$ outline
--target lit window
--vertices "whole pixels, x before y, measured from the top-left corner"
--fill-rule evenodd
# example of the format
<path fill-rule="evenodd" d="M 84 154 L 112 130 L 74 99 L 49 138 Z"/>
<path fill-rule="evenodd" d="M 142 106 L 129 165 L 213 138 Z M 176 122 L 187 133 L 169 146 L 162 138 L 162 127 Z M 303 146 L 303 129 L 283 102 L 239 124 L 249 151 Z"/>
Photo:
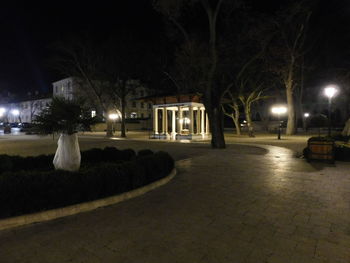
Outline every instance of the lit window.
<path fill-rule="evenodd" d="M 91 116 L 92 118 L 96 116 L 96 111 L 94 110 L 91 111 Z"/>

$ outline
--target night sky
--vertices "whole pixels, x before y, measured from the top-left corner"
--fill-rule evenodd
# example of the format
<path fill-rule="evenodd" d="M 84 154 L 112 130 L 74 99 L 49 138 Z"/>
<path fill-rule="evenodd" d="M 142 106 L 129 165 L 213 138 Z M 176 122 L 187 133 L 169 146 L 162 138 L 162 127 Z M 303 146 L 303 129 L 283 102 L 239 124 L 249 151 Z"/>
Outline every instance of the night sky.
<path fill-rule="evenodd" d="M 151 35 L 160 34 L 162 21 L 161 17 L 151 9 L 150 1 L 144 0 L 130 0 L 128 1 L 114 1 L 114 5 L 105 1 L 92 2 L 86 1 L 47 1 L 42 3 L 29 1 L 25 3 L 1 7 L 0 26 L 1 37 L 0 46 L 0 92 L 7 90 L 14 92 L 36 90 L 43 92 L 49 92 L 53 81 L 58 80 L 61 76 L 49 66 L 49 61 L 53 51 L 49 48 L 51 43 L 64 40 L 72 36 L 85 33 L 101 39 L 105 38 L 112 32 L 116 34 L 121 30 L 130 30 L 146 38 Z M 346 67 L 349 51 L 350 1 L 329 1 L 321 0 L 315 10 L 312 18 L 311 31 L 315 36 L 319 36 L 315 50 L 315 54 L 322 58 L 320 64 L 326 71 L 328 67 Z M 275 4 L 282 1 L 258 1 L 255 7 L 261 10 L 268 11 L 275 8 Z"/>

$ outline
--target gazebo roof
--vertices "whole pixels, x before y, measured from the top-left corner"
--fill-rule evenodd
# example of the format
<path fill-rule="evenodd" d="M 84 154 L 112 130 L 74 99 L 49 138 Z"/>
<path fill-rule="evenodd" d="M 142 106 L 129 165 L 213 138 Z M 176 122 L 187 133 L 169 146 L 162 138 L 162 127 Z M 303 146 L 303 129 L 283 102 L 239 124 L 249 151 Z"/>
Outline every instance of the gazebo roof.
<path fill-rule="evenodd" d="M 154 104 L 166 104 L 185 103 L 191 103 L 189 102 L 201 103 L 202 101 L 201 99 L 202 95 L 198 93 L 194 93 L 190 94 L 186 94 L 168 95 L 149 96 L 137 99 L 137 100 L 145 102 L 151 102 Z"/>

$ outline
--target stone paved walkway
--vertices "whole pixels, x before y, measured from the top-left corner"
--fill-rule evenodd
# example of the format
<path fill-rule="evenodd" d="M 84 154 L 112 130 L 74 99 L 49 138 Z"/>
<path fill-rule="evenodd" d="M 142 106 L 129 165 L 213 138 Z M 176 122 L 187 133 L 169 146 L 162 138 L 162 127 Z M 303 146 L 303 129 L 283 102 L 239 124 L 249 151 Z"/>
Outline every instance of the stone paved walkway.
<path fill-rule="evenodd" d="M 310 165 L 303 160 L 292 157 L 292 152 L 284 148 L 269 146 L 229 145 L 227 150 L 209 150 L 206 144 L 192 144 L 148 143 L 149 148 L 167 150 L 176 156 L 179 173 L 170 183 L 143 196 L 106 208 L 45 223 L 0 232 L 0 263 L 31 262 L 59 263 L 72 262 L 134 263 L 210 262 L 251 263 L 264 262 L 298 263 L 333 262 L 350 262 L 350 164 L 337 162 L 336 166 Z M 146 148 L 138 142 L 120 141 L 115 143 L 119 148 L 132 147 Z"/>

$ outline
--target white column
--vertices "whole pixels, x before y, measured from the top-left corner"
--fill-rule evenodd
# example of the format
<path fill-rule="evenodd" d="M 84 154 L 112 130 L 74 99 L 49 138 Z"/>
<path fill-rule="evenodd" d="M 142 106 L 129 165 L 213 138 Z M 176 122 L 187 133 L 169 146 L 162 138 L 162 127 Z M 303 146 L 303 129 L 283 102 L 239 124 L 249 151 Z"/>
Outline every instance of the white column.
<path fill-rule="evenodd" d="M 167 109 L 165 106 L 163 109 L 163 134 L 167 134 L 168 130 L 167 127 L 168 129 L 167 124 Z"/>
<path fill-rule="evenodd" d="M 196 130 L 197 128 L 196 133 L 196 134 L 200 134 L 200 109 L 201 108 L 197 107 L 196 116 Z"/>
<path fill-rule="evenodd" d="M 206 114 L 206 132 L 205 130 L 206 134 L 209 134 L 209 121 L 208 114 Z"/>
<path fill-rule="evenodd" d="M 191 106 L 189 106 L 189 111 L 190 123 L 189 127 L 190 125 L 189 130 L 190 134 L 193 134 L 194 132 L 194 120 L 193 111 L 193 107 Z"/>
<path fill-rule="evenodd" d="M 172 136 L 174 136 L 175 138 L 176 132 L 176 111 L 174 110 L 172 110 Z"/>
<path fill-rule="evenodd" d="M 182 110 L 180 106 L 178 106 L 178 123 L 177 121 L 178 125 L 178 133 L 181 134 L 182 132 L 182 126 L 183 128 L 182 123 L 183 114 L 182 116 Z"/>
<path fill-rule="evenodd" d="M 153 121 L 153 129 L 155 134 L 158 134 L 158 108 L 154 107 L 153 114 L 154 112 Z"/>
<path fill-rule="evenodd" d="M 201 109 L 201 134 L 204 134 L 205 132 L 204 128 L 205 122 L 205 114 L 204 109 Z"/>

